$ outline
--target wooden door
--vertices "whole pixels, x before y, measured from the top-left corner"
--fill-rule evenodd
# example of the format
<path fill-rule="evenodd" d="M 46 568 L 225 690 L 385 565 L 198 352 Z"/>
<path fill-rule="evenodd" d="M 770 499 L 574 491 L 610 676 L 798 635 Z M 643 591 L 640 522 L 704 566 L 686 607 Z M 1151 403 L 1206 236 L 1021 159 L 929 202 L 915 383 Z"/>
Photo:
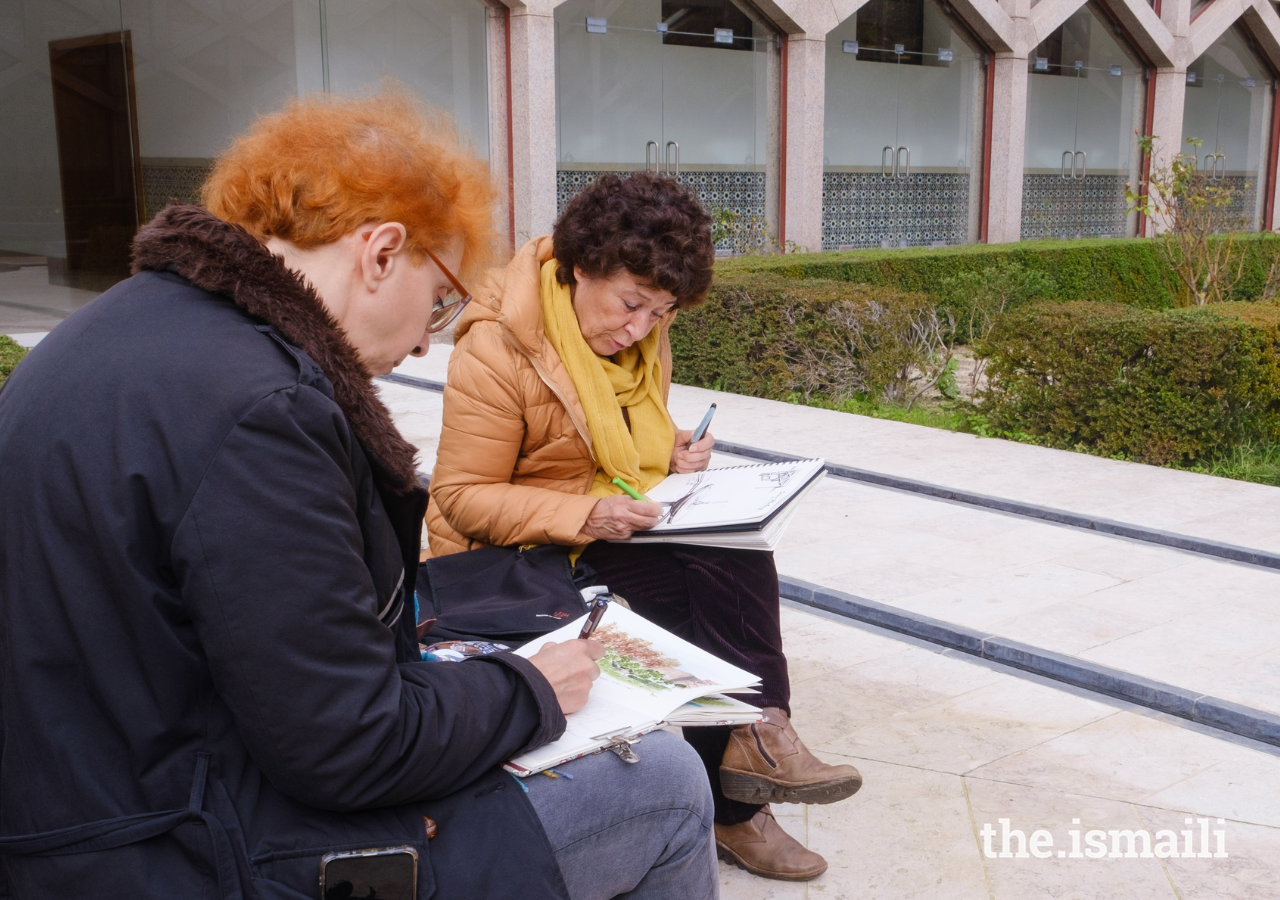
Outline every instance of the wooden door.
<path fill-rule="evenodd" d="M 66 284 L 90 290 L 103 290 L 129 275 L 131 241 L 142 221 L 143 199 L 130 34 L 129 30 L 49 42 L 50 63 L 67 254 Z"/>

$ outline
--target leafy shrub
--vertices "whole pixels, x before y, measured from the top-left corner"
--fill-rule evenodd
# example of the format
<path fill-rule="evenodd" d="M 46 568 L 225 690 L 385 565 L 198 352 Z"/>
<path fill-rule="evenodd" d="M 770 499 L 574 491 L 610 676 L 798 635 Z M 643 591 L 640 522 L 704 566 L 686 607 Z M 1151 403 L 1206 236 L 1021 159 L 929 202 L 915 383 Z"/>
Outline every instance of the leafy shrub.
<path fill-rule="evenodd" d="M 920 294 L 882 287 L 818 280 L 799 281 L 772 274 L 718 277 L 705 304 L 679 313 L 671 332 L 675 381 L 771 399 L 820 396 L 841 399 L 868 391 L 908 403 L 921 388 L 943 376 L 948 358 L 941 343 L 942 330 L 930 299 Z"/>
<path fill-rule="evenodd" d="M 875 250 L 739 257 L 716 262 L 717 279 L 736 278 L 755 273 L 771 273 L 794 279 L 810 279 L 887 286 L 903 291 L 924 292 L 937 296 L 944 280 L 966 273 L 980 273 L 1010 262 L 1051 278 L 1057 287 L 1045 299 L 1064 301 L 1078 300 L 1113 303 L 1152 309 L 1178 307 L 1176 276 L 1167 267 L 1152 240 L 1100 238 L 1066 241 L 1028 241 L 1004 244 L 894 250 Z M 1243 272 L 1230 297 L 1234 300 L 1256 300 L 1264 291 L 1270 266 L 1280 252 L 1280 235 L 1243 236 L 1237 235 L 1234 240 L 1246 259 Z"/>
<path fill-rule="evenodd" d="M 1003 260 L 979 272 L 966 271 L 942 281 L 939 286 L 943 308 L 954 323 L 952 341 L 969 344 L 985 339 L 998 317 L 1035 299 L 1052 297 L 1057 288 L 1056 282 L 1045 273 L 1027 268 L 1017 262 Z M 984 378 L 986 361 L 976 357 L 968 377 L 969 396 L 976 396 Z"/>
<path fill-rule="evenodd" d="M 1048 445 L 1161 464 L 1201 460 L 1248 441 L 1280 441 L 1280 308 L 1272 304 L 1226 303 L 1200 309 L 1149 311 L 1114 304 L 1076 303 L 1034 305 L 1001 317 L 977 351 L 989 361 L 989 385 L 982 407 L 995 430 L 1023 432 Z"/>
<path fill-rule="evenodd" d="M 942 299 L 942 305 L 953 311 L 956 321 L 957 339 L 965 344 L 984 338 L 1000 314 L 1022 306 L 1031 300 L 1052 298 L 1057 290 L 1057 282 L 1043 272 L 1027 268 L 1019 262 L 1001 260 L 979 272 L 965 271 L 941 281 L 935 291 Z"/>
<path fill-rule="evenodd" d="M 0 385 L 3 385 L 9 374 L 28 351 L 12 339 L 5 335 L 0 335 Z"/>
<path fill-rule="evenodd" d="M 903 405 L 909 410 L 919 398 L 951 371 L 952 351 L 946 335 L 955 331 L 954 319 L 943 325 L 933 304 L 921 295 L 891 295 L 886 297 L 839 301 L 827 314 L 852 352 L 846 358 L 860 369 L 863 391 L 891 405 Z M 843 399 L 855 392 L 851 389 L 833 394 L 834 399 Z M 797 348 L 807 353 L 808 347 Z"/>
<path fill-rule="evenodd" d="M 710 210 L 712 217 L 712 241 L 718 248 L 727 243 L 729 249 L 739 252 L 762 254 L 770 252 L 776 245 L 776 239 L 765 218 L 760 215 L 744 215 L 726 207 L 714 207 Z"/>
<path fill-rule="evenodd" d="M 1269 249 L 1272 255 L 1265 281 L 1257 296 L 1271 300 L 1280 285 L 1280 259 L 1273 242 L 1253 240 L 1247 244 L 1239 240 L 1248 225 L 1238 211 L 1250 185 L 1235 178 L 1217 177 L 1199 166 L 1197 149 L 1204 143 L 1196 137 L 1187 137 L 1190 153 L 1158 153 L 1155 136 L 1140 136 L 1138 142 L 1144 154 L 1153 159 L 1144 193 L 1125 188 L 1129 206 L 1161 224 L 1161 233 L 1152 240 L 1168 271 L 1173 274 L 1173 290 L 1181 306 L 1201 306 L 1238 297 L 1238 286 L 1245 276 L 1246 267 L 1255 268 L 1249 250 Z"/>

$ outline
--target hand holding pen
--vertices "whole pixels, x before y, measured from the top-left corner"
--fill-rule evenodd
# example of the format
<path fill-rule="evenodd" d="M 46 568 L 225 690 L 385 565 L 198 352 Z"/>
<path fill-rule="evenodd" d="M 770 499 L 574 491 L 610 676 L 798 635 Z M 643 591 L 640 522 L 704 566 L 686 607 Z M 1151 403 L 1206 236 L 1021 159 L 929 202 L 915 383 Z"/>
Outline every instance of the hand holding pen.
<path fill-rule="evenodd" d="M 586 705 L 593 682 L 600 676 L 600 669 L 596 663 L 604 654 L 604 648 L 599 642 L 591 640 L 569 640 L 561 642 L 547 642 L 529 660 L 547 681 L 554 691 L 561 709 L 566 715 L 577 711 Z"/>
<path fill-rule="evenodd" d="M 568 715 L 581 709 L 588 700 L 592 684 L 601 674 L 595 661 L 604 656 L 604 648 L 599 642 L 590 640 L 608 607 L 608 594 L 595 597 L 589 606 L 589 614 L 577 641 L 547 642 L 529 660 L 547 680 L 553 689 L 563 712 Z"/>
<path fill-rule="evenodd" d="M 713 436 L 708 433 L 707 429 L 716 410 L 716 404 L 713 402 L 698 426 L 693 431 L 677 430 L 675 436 L 675 443 L 670 464 L 670 471 L 674 473 L 685 473 L 703 471 L 708 467 L 715 441 Z"/>

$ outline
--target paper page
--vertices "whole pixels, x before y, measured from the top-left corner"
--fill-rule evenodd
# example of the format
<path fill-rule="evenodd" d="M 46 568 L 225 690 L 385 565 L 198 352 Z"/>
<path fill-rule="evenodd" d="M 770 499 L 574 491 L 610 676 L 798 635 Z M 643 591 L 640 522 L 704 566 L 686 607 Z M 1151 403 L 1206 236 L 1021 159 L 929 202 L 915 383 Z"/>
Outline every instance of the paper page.
<path fill-rule="evenodd" d="M 702 472 L 670 475 L 647 493 L 648 498 L 664 505 L 664 514 L 656 526 L 644 533 L 656 534 L 671 530 L 703 528 L 761 521 L 805 486 L 825 463 L 821 459 L 805 460 L 711 469 Z"/>
<path fill-rule="evenodd" d="M 624 734 L 629 736 L 650 723 L 639 721 L 634 711 L 605 699 L 593 689 L 586 707 L 567 717 L 567 728 L 559 739 L 513 759 L 512 764 L 517 767 L 537 771 L 597 749 L 602 736 Z"/>
<path fill-rule="evenodd" d="M 723 694 L 715 694 L 691 700 L 668 716 L 667 720 L 670 724 L 681 725 L 694 725 L 732 721 L 758 721 L 761 717 L 759 708 Z"/>
<path fill-rule="evenodd" d="M 712 529 L 699 532 L 689 532 L 682 530 L 678 532 L 656 533 L 652 531 L 637 532 L 627 539 L 616 543 L 680 543 L 693 545 L 745 549 L 775 550 L 791 520 L 796 515 L 802 501 L 825 476 L 819 471 L 790 503 L 771 518 L 767 524 L 754 531 L 723 531 Z"/>
<path fill-rule="evenodd" d="M 606 656 L 598 662 L 602 675 L 593 685 L 590 700 L 634 711 L 636 723 L 648 720 L 659 721 L 691 699 L 708 694 L 730 692 L 758 684 L 760 678 L 716 658 L 619 605 L 610 603 L 593 638 L 606 645 Z M 525 658 L 531 657 L 548 641 L 560 642 L 577 639 L 586 616 L 514 651 Z M 581 731 L 575 719 L 579 712 L 568 717 L 570 728 Z"/>

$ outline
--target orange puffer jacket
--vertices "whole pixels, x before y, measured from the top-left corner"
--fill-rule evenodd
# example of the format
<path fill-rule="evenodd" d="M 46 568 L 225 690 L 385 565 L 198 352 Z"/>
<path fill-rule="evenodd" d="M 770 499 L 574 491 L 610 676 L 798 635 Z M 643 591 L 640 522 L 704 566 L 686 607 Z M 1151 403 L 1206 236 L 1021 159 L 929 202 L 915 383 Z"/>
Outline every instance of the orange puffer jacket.
<path fill-rule="evenodd" d="M 544 336 L 539 269 L 552 255 L 552 239 L 543 236 L 525 245 L 506 268 L 494 270 L 482 282 L 455 329 L 455 347 L 449 364 L 440 443 L 430 485 L 430 502 L 426 516 L 431 554 L 440 556 L 488 545 L 556 544 L 575 545 L 592 540 L 580 531 L 598 498 L 588 496 L 596 468 L 585 416 L 577 391 L 559 357 Z M 670 387 L 671 355 L 668 333 L 674 312 L 661 321 L 660 357 L 665 402 Z"/>

